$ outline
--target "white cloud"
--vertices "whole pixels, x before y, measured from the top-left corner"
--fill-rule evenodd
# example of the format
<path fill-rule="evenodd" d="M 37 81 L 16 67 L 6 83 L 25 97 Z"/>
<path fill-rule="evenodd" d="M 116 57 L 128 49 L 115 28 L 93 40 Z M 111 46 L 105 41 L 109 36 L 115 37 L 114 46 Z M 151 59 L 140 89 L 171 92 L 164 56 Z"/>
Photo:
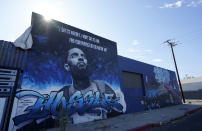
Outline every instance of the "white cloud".
<path fill-rule="evenodd" d="M 171 8 L 175 5 L 173 4 L 171 4 L 165 3 L 164 6 L 164 8 Z"/>
<path fill-rule="evenodd" d="M 132 48 L 128 48 L 127 51 L 127 57 L 137 60 L 141 60 L 140 61 L 146 58 L 147 58 L 147 57 L 143 50 L 134 49 Z"/>
<path fill-rule="evenodd" d="M 152 53 L 152 50 L 148 49 L 143 51 L 147 53 Z"/>
<path fill-rule="evenodd" d="M 166 3 L 162 6 L 159 8 L 178 8 L 182 6 L 183 0 L 179 0 L 179 1 L 172 3 Z"/>
<path fill-rule="evenodd" d="M 176 7 L 181 7 L 182 5 L 182 1 L 178 1 L 175 3 Z"/>
<path fill-rule="evenodd" d="M 157 58 L 152 60 L 154 62 L 162 62 L 164 60 Z"/>
<path fill-rule="evenodd" d="M 135 52 L 135 50 L 131 48 L 130 49 L 129 47 L 128 52 L 133 53 Z"/>
<path fill-rule="evenodd" d="M 138 40 L 133 40 L 132 44 L 133 46 L 132 48 L 132 46 L 129 48 L 127 50 L 128 57 L 138 60 L 142 60 L 147 58 L 149 54 L 150 56 L 152 52 L 152 50 L 148 49 L 143 49 L 143 47 L 142 49 L 143 45 L 139 46 L 136 46 L 140 44 Z M 134 47 L 135 46 L 137 47 Z"/>
<path fill-rule="evenodd" d="M 199 0 L 195 1 L 193 0 L 187 4 L 187 7 L 196 7 L 201 4 L 202 4 L 202 0 Z"/>
<path fill-rule="evenodd" d="M 184 5 L 186 5 L 188 7 L 196 7 L 200 5 L 202 5 L 202 0 L 187 0 L 189 1 L 182 0 L 178 0 L 178 1 L 171 3 L 166 3 L 162 6 L 158 8 L 179 8 L 183 6 Z"/>
<path fill-rule="evenodd" d="M 197 5 L 198 4 L 194 1 L 191 1 L 188 5 L 187 3 L 187 7 L 196 7 Z"/>
<path fill-rule="evenodd" d="M 141 50 L 133 49 L 134 48 L 131 48 L 127 49 L 128 52 L 133 53 L 141 53 Z"/>
<path fill-rule="evenodd" d="M 140 44 L 138 40 L 134 40 L 132 43 L 132 45 L 134 45 L 135 46 Z"/>

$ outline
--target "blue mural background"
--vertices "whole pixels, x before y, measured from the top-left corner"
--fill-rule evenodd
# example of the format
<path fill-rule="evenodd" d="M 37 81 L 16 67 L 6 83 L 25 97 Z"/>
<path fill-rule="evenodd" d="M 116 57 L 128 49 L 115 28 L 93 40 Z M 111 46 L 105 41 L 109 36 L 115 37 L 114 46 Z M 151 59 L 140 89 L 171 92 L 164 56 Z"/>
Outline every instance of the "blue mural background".
<path fill-rule="evenodd" d="M 25 70 L 23 81 L 23 85 L 33 85 L 31 88 L 41 89 L 46 87 L 50 84 L 62 85 L 60 86 L 71 84 L 72 81 L 69 73 L 64 69 L 64 65 L 67 54 L 67 51 L 69 47 L 68 45 L 80 48 L 84 50 L 88 53 L 87 55 L 91 72 L 90 80 L 94 80 L 95 79 L 104 81 L 112 86 L 115 90 L 120 88 L 120 84 L 118 75 L 119 69 L 117 66 L 117 52 L 116 43 L 97 36 L 85 31 L 79 30 L 73 27 L 66 25 L 65 26 L 71 30 L 75 30 L 80 32 L 84 34 L 89 34 L 94 37 L 99 38 L 101 46 L 107 47 L 108 51 L 106 52 L 101 52 L 91 49 L 91 50 L 87 48 L 79 46 L 72 45 L 68 42 L 69 36 L 64 33 L 58 32 L 58 26 L 64 25 L 61 23 L 56 21 L 48 25 L 44 22 L 42 18 L 37 18 L 40 16 L 34 16 L 33 20 L 37 19 L 38 20 L 33 22 L 38 26 L 34 27 L 32 31 L 34 44 L 31 50 L 28 55 L 27 70 Z M 36 85 L 34 87 L 33 83 Z M 76 38 L 79 39 L 81 38 Z"/>
<path fill-rule="evenodd" d="M 53 39 L 47 39 L 50 37 L 38 35 L 34 35 L 34 43 L 33 47 L 29 53 L 28 56 L 27 68 L 28 67 L 24 74 L 23 80 L 23 84 L 24 86 L 28 86 L 32 85 L 31 88 L 39 89 L 46 88 L 50 85 L 64 86 L 65 85 L 72 84 L 72 80 L 70 74 L 64 69 L 64 65 L 67 54 L 68 47 L 66 46 L 67 42 L 67 40 L 66 39 L 62 41 L 60 40 L 63 38 L 59 38 L 54 35 L 54 39 L 58 38 L 57 39 L 57 41 L 52 43 Z M 89 50 L 84 48 L 84 50 L 88 50 L 89 58 L 88 57 L 89 63 L 89 65 L 91 72 L 90 80 L 101 80 L 107 83 L 112 86 L 115 90 L 120 88 L 120 84 L 118 74 L 119 70 L 117 66 L 116 46 L 114 47 L 109 47 L 110 42 L 108 45 L 109 49 L 107 53 L 97 53 L 97 52 L 92 50 L 92 51 Z M 105 42 L 106 45 L 109 42 Z"/>

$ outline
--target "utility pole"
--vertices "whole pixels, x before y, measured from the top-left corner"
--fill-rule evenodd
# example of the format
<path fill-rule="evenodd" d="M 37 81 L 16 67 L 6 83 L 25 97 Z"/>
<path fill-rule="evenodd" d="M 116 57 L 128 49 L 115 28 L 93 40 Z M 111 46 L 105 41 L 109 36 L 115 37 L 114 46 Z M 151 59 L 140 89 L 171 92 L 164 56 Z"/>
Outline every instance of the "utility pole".
<path fill-rule="evenodd" d="M 183 91 L 180 79 L 177 66 L 175 57 L 173 47 L 177 45 L 175 42 L 171 42 L 171 40 L 168 40 L 163 43 L 168 43 L 168 44 L 171 48 L 173 58 L 176 70 L 179 84 L 181 92 L 182 97 L 183 99 L 184 104 L 185 102 L 185 100 Z"/>

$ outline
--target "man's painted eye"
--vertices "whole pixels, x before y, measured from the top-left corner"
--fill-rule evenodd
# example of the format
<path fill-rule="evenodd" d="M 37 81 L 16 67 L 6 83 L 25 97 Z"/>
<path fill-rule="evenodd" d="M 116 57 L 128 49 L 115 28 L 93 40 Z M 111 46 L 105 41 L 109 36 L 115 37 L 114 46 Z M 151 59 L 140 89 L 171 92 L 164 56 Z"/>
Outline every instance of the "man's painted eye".
<path fill-rule="evenodd" d="M 74 58 L 78 56 L 78 53 L 73 53 L 71 56 L 71 58 Z"/>

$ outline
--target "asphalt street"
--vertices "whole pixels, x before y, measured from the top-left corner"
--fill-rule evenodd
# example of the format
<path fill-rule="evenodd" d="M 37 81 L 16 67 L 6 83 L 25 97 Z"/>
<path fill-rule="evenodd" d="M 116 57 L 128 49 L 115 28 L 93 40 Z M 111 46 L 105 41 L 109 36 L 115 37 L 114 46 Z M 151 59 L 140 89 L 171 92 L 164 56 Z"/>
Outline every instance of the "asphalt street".
<path fill-rule="evenodd" d="M 171 122 L 165 125 L 163 125 L 159 127 L 155 127 L 148 130 L 146 131 L 202 131 L 202 110 L 200 110 L 194 113 L 177 120 Z"/>

